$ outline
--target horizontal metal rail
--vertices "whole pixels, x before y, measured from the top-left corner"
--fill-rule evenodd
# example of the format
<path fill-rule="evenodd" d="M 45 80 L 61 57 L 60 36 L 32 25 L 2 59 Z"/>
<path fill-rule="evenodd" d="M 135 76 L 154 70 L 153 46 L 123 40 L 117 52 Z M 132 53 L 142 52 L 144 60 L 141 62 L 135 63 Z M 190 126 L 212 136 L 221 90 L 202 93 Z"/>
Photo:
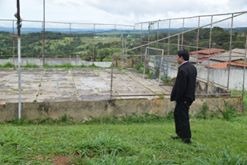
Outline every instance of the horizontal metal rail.
<path fill-rule="evenodd" d="M 162 19 L 151 21 L 147 21 L 135 23 L 135 25 L 149 23 L 154 23 L 162 21 L 177 20 L 189 19 L 201 17 L 205 17 L 218 16 L 230 15 L 235 14 L 243 14 L 247 13 L 247 11 L 243 11 L 239 12 L 227 13 L 215 14 L 199 15 L 195 16 L 181 17 L 170 18 L 166 19 Z"/>
<path fill-rule="evenodd" d="M 167 37 L 162 38 L 154 41 L 149 42 L 149 43 L 138 46 L 127 50 L 127 52 L 135 50 L 140 48 L 145 47 L 158 42 L 169 39 L 170 38 L 178 36 L 192 31 L 202 28 L 215 24 L 219 23 L 232 18 L 232 17 L 236 17 L 241 15 L 245 13 L 241 13 L 230 17 L 228 17 L 224 19 L 219 20 L 205 25 L 195 28 L 194 28 L 187 30 L 186 30 L 182 32 L 171 35 Z"/>
<path fill-rule="evenodd" d="M 130 27 L 134 28 L 135 27 L 134 25 L 120 24 L 114 24 L 98 23 L 91 23 L 75 22 L 70 22 L 54 21 L 45 21 L 45 23 L 49 23 L 53 24 L 51 23 L 58 24 L 70 24 L 74 25 L 72 24 L 79 25 L 93 25 L 98 26 L 96 25 L 103 26 L 101 25 L 108 26 L 121 26 Z M 43 23 L 43 21 L 39 20 L 27 20 L 23 19 L 22 22 L 28 22 L 39 23 Z M 15 19 L 0 19 L 0 21 L 15 21 Z"/>

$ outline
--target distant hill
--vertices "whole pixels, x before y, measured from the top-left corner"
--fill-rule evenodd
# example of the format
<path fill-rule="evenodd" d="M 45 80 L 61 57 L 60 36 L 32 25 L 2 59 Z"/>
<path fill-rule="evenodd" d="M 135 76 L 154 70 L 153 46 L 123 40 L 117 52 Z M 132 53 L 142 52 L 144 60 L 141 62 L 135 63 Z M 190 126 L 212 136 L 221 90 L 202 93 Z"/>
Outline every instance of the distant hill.
<path fill-rule="evenodd" d="M 85 29 L 71 29 L 71 31 L 67 28 L 47 28 L 44 30 L 51 32 L 60 32 L 64 33 L 77 32 L 89 33 L 93 31 L 88 29 L 83 30 Z M 31 28 L 21 28 L 21 32 L 24 33 L 29 33 L 42 32 L 43 29 L 41 28 L 35 28 L 29 27 Z M 12 28 L 0 27 L 0 31 L 5 32 L 13 32 L 13 29 Z M 15 29 L 14 29 L 15 31 L 17 30 Z"/>
<path fill-rule="evenodd" d="M 78 33 L 93 33 L 93 29 L 73 29 L 69 30 L 68 28 L 46 28 L 45 30 L 50 32 L 54 32 L 71 33 L 69 32 Z M 140 30 L 135 30 L 123 29 L 119 30 L 121 29 L 114 30 L 116 29 L 96 29 L 95 31 L 96 33 L 103 32 L 114 32 L 118 31 L 125 32 L 140 32 Z M 23 33 L 27 33 L 42 32 L 43 29 L 41 28 L 35 28 L 29 27 L 27 28 L 21 28 L 21 30 Z M 166 32 L 178 32 L 184 30 L 181 28 L 175 28 L 167 29 L 169 28 L 165 28 L 163 29 L 159 29 L 159 31 Z M 0 32 L 13 32 L 13 30 L 12 28 L 4 27 L 0 27 Z M 148 30 L 142 30 L 143 33 L 148 32 Z M 158 31 L 156 29 L 152 29 L 152 32 Z M 17 30 L 15 29 L 14 29 L 15 31 Z M 188 29 L 190 28 L 185 28 Z"/>
<path fill-rule="evenodd" d="M 51 32 L 70 33 L 92 33 L 94 32 L 93 29 L 76 29 L 72 28 L 71 30 L 67 28 L 45 28 L 46 32 Z M 96 28 L 95 33 L 133 33 L 140 33 L 140 30 L 118 29 L 117 30 L 113 29 L 97 29 Z M 167 32 L 174 33 L 181 32 L 185 30 L 193 29 L 193 27 L 189 28 L 188 27 L 184 28 L 175 28 L 167 29 L 169 28 L 157 29 L 152 29 L 151 32 L 155 32 L 160 31 L 158 32 L 169 33 Z M 23 33 L 31 33 L 42 32 L 42 28 L 35 28 L 30 27 L 26 28 L 22 28 L 21 31 Z M 233 29 L 235 33 L 236 32 L 247 32 L 247 27 L 237 27 Z M 0 27 L 0 32 L 8 32 L 12 33 L 13 31 L 13 29 L 12 28 L 4 27 Z M 146 30 L 142 30 L 142 33 L 147 33 L 150 31 Z M 230 30 L 229 28 L 225 28 L 226 31 Z M 14 29 L 15 31 L 17 30 L 15 29 Z"/>

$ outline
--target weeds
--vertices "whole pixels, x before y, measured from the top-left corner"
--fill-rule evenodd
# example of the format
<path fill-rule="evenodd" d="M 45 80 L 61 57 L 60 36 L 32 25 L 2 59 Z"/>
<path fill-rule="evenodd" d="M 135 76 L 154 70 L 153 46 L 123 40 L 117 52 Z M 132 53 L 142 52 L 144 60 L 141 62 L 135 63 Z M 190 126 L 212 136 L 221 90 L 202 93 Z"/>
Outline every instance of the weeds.
<path fill-rule="evenodd" d="M 80 156 L 81 157 L 87 157 L 91 158 L 105 155 L 118 156 L 130 156 L 134 154 L 134 152 L 128 144 L 117 137 L 115 136 L 108 136 L 107 134 L 103 134 L 103 133 L 98 136 L 87 141 L 83 141 L 83 142 L 81 145 L 77 146 L 76 154 Z"/>
<path fill-rule="evenodd" d="M 208 117 L 209 108 L 207 103 L 205 102 L 204 102 L 199 112 L 197 113 L 195 117 L 201 119 L 207 119 Z"/>
<path fill-rule="evenodd" d="M 246 165 L 247 163 L 247 159 L 245 158 L 240 157 L 242 156 L 236 155 L 232 155 L 228 150 L 224 150 L 220 158 L 218 159 L 217 164 L 221 164 L 236 165 Z"/>
<path fill-rule="evenodd" d="M 84 122 L 87 124 L 96 124 L 100 123 L 109 124 L 122 124 L 139 123 L 143 123 L 156 122 L 160 122 L 165 121 L 165 117 L 160 116 L 153 114 L 146 114 L 148 113 L 141 115 L 133 114 L 128 116 L 116 117 L 112 116 L 108 117 L 104 117 L 90 120 L 91 121 Z"/>
<path fill-rule="evenodd" d="M 173 82 L 171 78 L 165 75 L 164 75 L 162 76 L 161 77 L 162 82 L 163 80 L 164 85 L 173 85 Z"/>
<path fill-rule="evenodd" d="M 63 115 L 57 119 L 47 118 L 32 120 L 27 120 L 23 118 L 19 120 L 20 119 L 16 119 L 11 121 L 9 121 L 5 123 L 16 125 L 28 125 L 32 124 L 37 125 L 43 124 L 44 125 L 54 124 L 59 125 L 67 125 L 76 124 L 76 122 L 72 120 L 73 119 L 69 116 L 65 114 Z M 79 124 L 78 122 L 77 124 Z"/>
<path fill-rule="evenodd" d="M 173 120 L 174 118 L 174 116 L 173 111 L 169 111 L 166 116 L 165 118 L 168 120 Z"/>
<path fill-rule="evenodd" d="M 2 65 L 0 65 L 0 68 L 14 68 L 15 66 L 15 65 L 9 62 L 6 63 Z"/>
<path fill-rule="evenodd" d="M 29 63 L 23 66 L 25 68 L 38 68 L 39 66 L 35 64 L 31 64 Z"/>
<path fill-rule="evenodd" d="M 235 108 L 225 102 L 224 104 L 224 108 L 225 107 L 223 111 L 219 111 L 222 113 L 223 119 L 227 120 L 228 121 L 232 119 L 237 116 L 237 112 Z"/>
<path fill-rule="evenodd" d="M 145 66 L 141 63 L 139 63 L 134 66 L 138 73 L 143 73 L 144 67 Z"/>

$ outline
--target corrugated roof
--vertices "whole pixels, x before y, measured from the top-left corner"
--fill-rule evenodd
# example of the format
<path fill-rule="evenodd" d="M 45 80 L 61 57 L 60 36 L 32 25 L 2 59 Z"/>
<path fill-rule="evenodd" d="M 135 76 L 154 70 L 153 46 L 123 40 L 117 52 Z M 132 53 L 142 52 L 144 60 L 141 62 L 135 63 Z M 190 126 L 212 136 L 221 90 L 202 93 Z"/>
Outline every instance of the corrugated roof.
<path fill-rule="evenodd" d="M 228 66 L 229 65 L 236 67 L 240 67 L 244 68 L 242 67 L 247 67 L 247 63 L 246 62 L 241 60 L 242 61 L 230 62 L 221 62 L 212 64 L 207 66 L 207 67 L 217 69 L 226 69 Z"/>
<path fill-rule="evenodd" d="M 233 49 L 231 55 L 231 61 L 242 60 L 245 58 L 245 49 L 241 49 L 235 48 L 237 49 Z M 229 61 L 230 53 L 230 51 L 226 52 L 225 52 L 216 56 L 210 58 L 211 60 L 220 61 Z"/>
<path fill-rule="evenodd" d="M 213 55 L 221 53 L 225 51 L 224 49 L 212 48 L 207 48 L 209 49 L 204 49 L 196 51 L 193 51 L 189 53 L 192 55 Z"/>
<path fill-rule="evenodd" d="M 207 67 L 217 69 L 226 69 L 228 65 L 228 62 L 218 62 L 220 63 L 215 63 L 207 66 Z"/>
<path fill-rule="evenodd" d="M 193 57 L 197 60 L 196 61 L 201 63 L 202 62 L 206 60 L 207 60 L 213 56 L 217 55 L 225 51 L 224 49 L 213 48 L 210 48 L 201 50 L 197 51 L 194 51 L 190 52 L 191 57 Z"/>

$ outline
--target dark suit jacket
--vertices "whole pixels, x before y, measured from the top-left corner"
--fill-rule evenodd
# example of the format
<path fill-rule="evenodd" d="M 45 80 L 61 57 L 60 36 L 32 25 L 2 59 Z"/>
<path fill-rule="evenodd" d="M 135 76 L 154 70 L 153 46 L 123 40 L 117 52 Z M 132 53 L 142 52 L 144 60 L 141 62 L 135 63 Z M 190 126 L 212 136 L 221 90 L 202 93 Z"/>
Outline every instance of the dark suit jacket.
<path fill-rule="evenodd" d="M 195 66 L 189 62 L 185 62 L 187 63 L 182 64 L 178 69 L 177 77 L 174 85 L 172 90 L 170 100 L 178 102 L 183 101 L 189 102 L 191 104 L 195 99 L 196 80 L 197 75 L 197 71 Z"/>

